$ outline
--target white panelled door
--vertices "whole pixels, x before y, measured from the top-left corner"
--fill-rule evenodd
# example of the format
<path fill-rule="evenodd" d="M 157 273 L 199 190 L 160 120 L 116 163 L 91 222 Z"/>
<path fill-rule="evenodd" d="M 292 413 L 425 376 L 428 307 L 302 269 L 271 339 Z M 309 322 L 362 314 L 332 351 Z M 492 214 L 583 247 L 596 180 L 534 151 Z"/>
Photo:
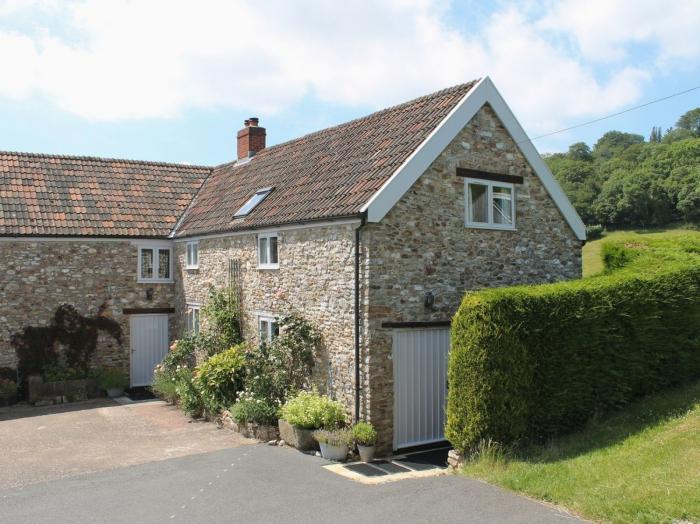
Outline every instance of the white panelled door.
<path fill-rule="evenodd" d="M 394 409 L 394 449 L 426 444 L 444 440 L 445 411 L 447 388 L 447 362 L 450 344 L 450 328 L 427 328 L 425 329 L 396 329 L 393 334 Z"/>
<path fill-rule="evenodd" d="M 168 314 L 141 314 L 130 316 L 130 341 L 131 345 L 130 382 L 132 387 L 151 385 L 155 366 L 161 362 L 168 352 Z"/>

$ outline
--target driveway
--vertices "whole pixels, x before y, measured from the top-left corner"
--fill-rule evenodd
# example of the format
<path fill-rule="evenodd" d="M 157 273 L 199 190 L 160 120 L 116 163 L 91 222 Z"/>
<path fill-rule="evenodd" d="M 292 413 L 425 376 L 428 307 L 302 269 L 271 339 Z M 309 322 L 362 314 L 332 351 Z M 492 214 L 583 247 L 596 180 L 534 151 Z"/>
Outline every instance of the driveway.
<path fill-rule="evenodd" d="M 14 487 L 88 473 L 219 450 L 254 443 L 233 432 L 217 429 L 215 424 L 193 421 L 185 416 L 176 408 L 161 401 L 138 402 L 124 405 L 105 399 L 42 408 L 20 407 L 0 410 L 0 489 Z"/>
<path fill-rule="evenodd" d="M 104 401 L 42 412 L 32 409 L 34 416 L 0 421 L 0 441 L 4 447 L 0 462 L 0 521 L 16 523 L 85 523 L 184 522 L 191 523 L 266 522 L 387 522 L 570 523 L 578 520 L 561 511 L 476 480 L 453 475 L 417 478 L 376 485 L 362 484 L 327 470 L 325 460 L 287 448 L 258 444 L 206 423 L 191 423 L 175 409 L 159 402 L 118 405 Z"/>

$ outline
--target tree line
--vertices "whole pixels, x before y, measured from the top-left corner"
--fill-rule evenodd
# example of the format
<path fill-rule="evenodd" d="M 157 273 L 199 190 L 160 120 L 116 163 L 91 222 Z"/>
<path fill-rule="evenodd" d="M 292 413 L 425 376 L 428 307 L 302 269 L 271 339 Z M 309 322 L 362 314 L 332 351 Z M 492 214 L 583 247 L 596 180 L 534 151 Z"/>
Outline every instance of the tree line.
<path fill-rule="evenodd" d="M 584 221 L 588 225 L 599 224 L 608 228 L 643 228 L 664 226 L 674 222 L 700 222 L 700 108 L 694 108 L 680 117 L 675 126 L 664 131 L 654 126 L 647 141 L 642 135 L 615 131 L 606 132 L 591 149 L 584 141 L 572 144 L 566 153 L 545 155 L 545 160 Z"/>

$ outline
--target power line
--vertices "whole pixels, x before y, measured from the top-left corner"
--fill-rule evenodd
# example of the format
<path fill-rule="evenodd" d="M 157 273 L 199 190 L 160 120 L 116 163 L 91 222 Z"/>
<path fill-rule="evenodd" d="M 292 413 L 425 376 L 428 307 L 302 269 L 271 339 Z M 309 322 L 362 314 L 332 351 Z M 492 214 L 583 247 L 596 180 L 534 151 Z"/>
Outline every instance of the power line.
<path fill-rule="evenodd" d="M 700 89 L 700 85 L 678 92 L 644 103 L 640 105 L 628 108 L 622 111 L 572 126 L 555 131 L 522 141 L 523 142 L 529 142 L 578 128 L 602 121 L 608 119 L 657 103 L 678 96 Z"/>

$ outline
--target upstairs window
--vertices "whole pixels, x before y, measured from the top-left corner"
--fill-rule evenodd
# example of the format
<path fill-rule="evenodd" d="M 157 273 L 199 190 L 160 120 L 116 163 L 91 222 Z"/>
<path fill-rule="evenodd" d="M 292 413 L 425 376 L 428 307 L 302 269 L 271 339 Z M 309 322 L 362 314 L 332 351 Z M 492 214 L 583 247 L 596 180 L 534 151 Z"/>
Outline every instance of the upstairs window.
<path fill-rule="evenodd" d="M 195 334 L 199 333 L 200 327 L 200 306 L 193 304 L 188 304 L 187 307 L 187 326 L 186 324 L 187 331 Z"/>
<path fill-rule="evenodd" d="M 167 247 L 149 246 L 139 246 L 138 271 L 138 280 L 141 282 L 172 282 L 171 272 L 172 274 L 171 248 Z"/>
<path fill-rule="evenodd" d="M 258 235 L 257 247 L 258 257 L 258 267 L 261 269 L 279 269 L 278 252 L 278 240 L 277 233 L 265 233 Z"/>
<path fill-rule="evenodd" d="M 271 343 L 273 339 L 279 335 L 279 325 L 275 318 L 271 316 L 259 316 L 259 339 L 260 345 L 267 345 Z"/>
<path fill-rule="evenodd" d="M 235 213 L 234 218 L 241 218 L 247 215 L 269 195 L 273 188 L 269 187 L 258 190 L 254 195 L 250 197 L 242 207 Z"/>
<path fill-rule="evenodd" d="M 476 227 L 502 229 L 515 229 L 515 196 L 513 184 L 473 179 L 465 179 L 465 199 L 466 203 L 465 218 L 465 225 L 469 227 Z"/>
<path fill-rule="evenodd" d="M 186 247 L 186 269 L 198 269 L 198 242 L 193 241 L 191 242 L 187 242 Z"/>

